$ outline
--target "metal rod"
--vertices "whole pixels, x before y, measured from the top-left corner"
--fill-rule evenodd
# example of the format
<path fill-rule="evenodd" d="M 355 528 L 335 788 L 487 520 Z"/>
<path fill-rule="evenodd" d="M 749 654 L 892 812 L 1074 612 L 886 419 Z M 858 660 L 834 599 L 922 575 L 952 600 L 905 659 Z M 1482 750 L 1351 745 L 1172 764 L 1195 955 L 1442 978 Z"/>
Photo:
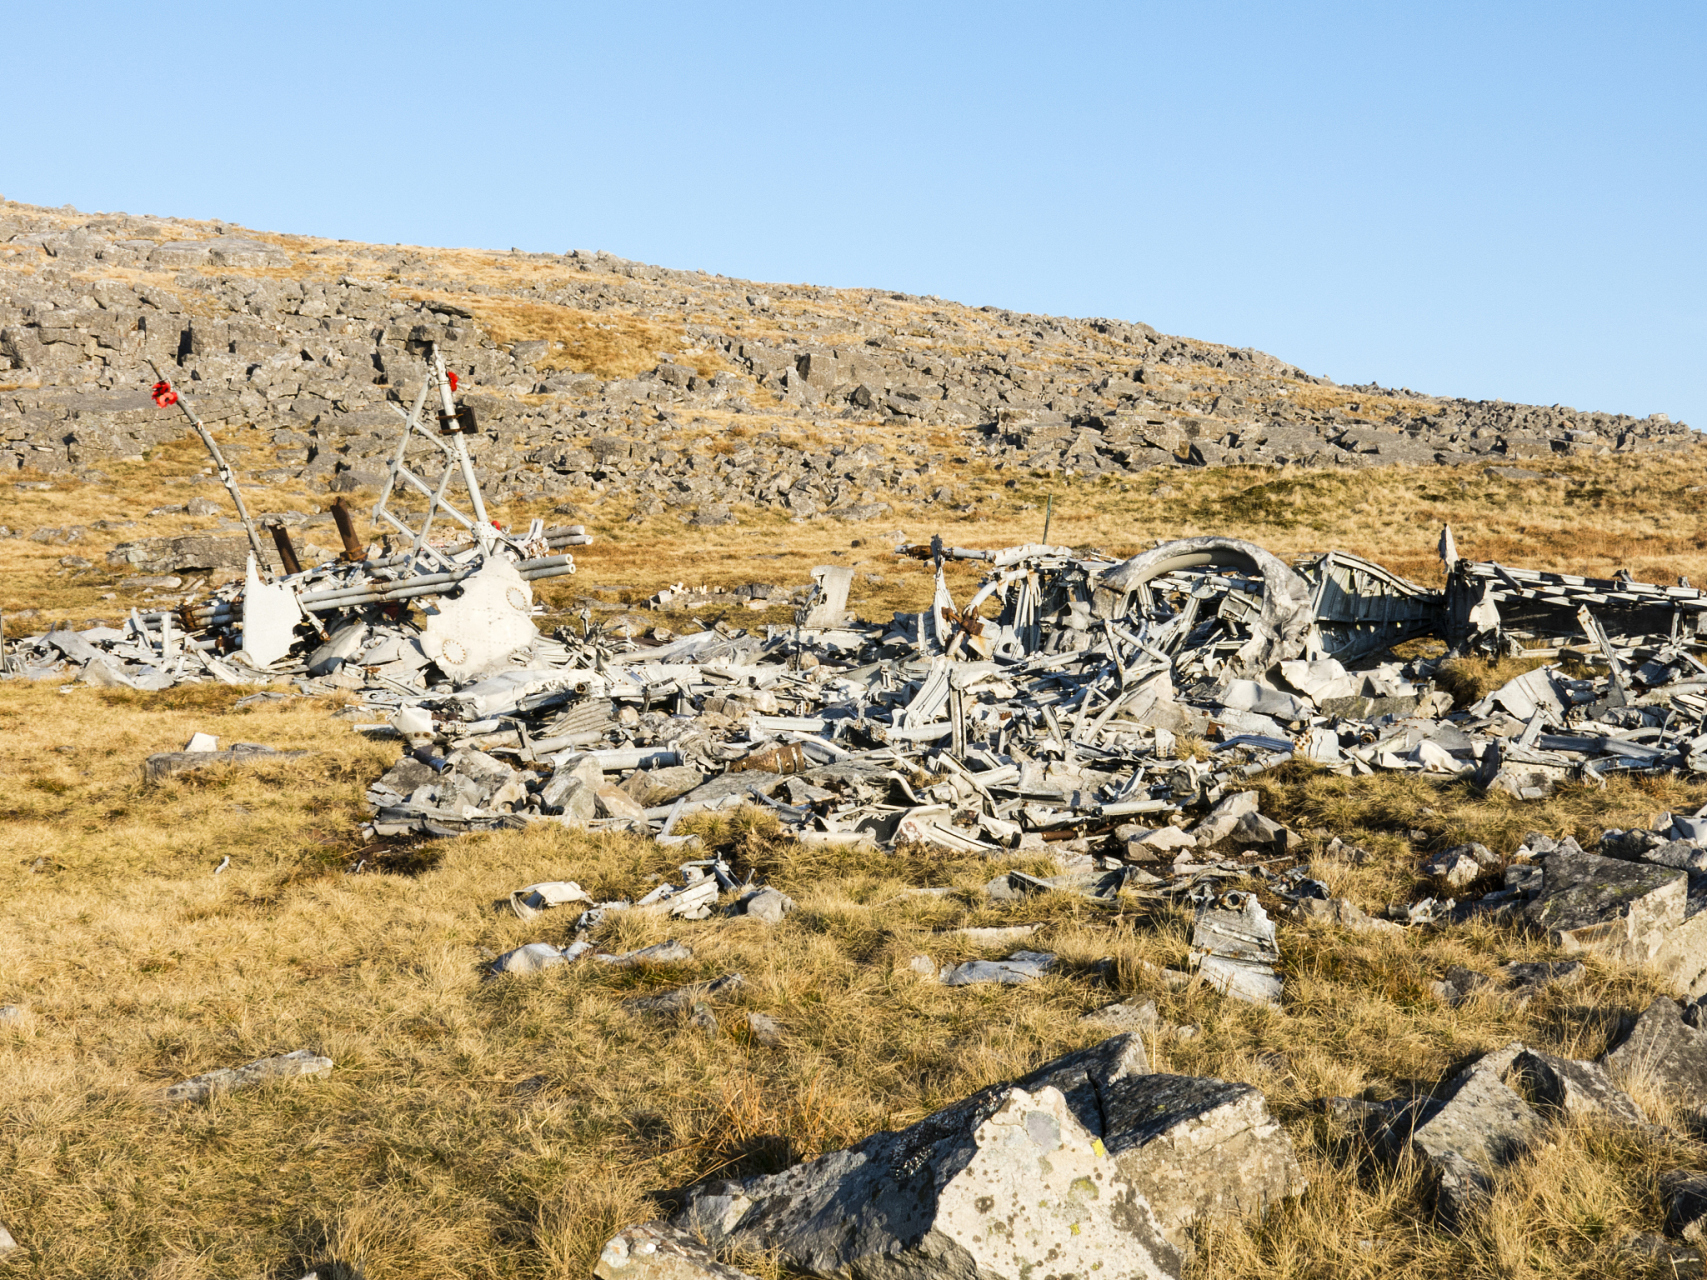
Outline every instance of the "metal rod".
<path fill-rule="evenodd" d="M 450 441 L 451 450 L 459 465 L 470 496 L 476 522 L 475 533 L 483 548 L 490 543 L 492 531 L 472 462 L 463 443 L 463 436 L 459 431 Z M 433 368 L 444 414 L 454 416 L 456 410 L 443 359 L 437 344 L 433 343 L 430 347 Z"/>
<path fill-rule="evenodd" d="M 274 523 L 268 527 L 276 546 L 284 572 L 288 577 L 301 573 L 301 566 L 288 532 L 282 523 Z"/>
<path fill-rule="evenodd" d="M 339 535 L 344 547 L 344 559 L 353 563 L 365 560 L 366 549 L 356 533 L 352 517 L 344 499 L 340 497 L 332 505 L 331 510 Z"/>
<path fill-rule="evenodd" d="M 300 606 L 308 612 L 323 612 L 369 604 L 392 602 L 417 596 L 446 593 L 480 566 L 470 566 L 457 572 L 408 578 L 396 583 L 375 583 L 305 594 L 298 598 Z M 571 556 L 555 556 L 522 562 L 517 568 L 524 580 L 534 581 L 566 575 L 575 572 Z M 190 610 L 189 617 L 199 628 L 236 622 L 241 616 L 241 601 L 232 601 Z M 143 621 L 158 623 L 163 614 L 141 615 Z"/>
<path fill-rule="evenodd" d="M 176 402 L 198 434 L 217 467 L 221 479 L 230 494 L 256 557 L 259 571 L 270 579 L 271 575 L 257 530 L 247 510 L 234 476 L 211 434 L 193 411 L 182 393 L 178 391 Z M 148 361 L 158 381 L 172 385 L 151 356 Z"/>
<path fill-rule="evenodd" d="M 1052 493 L 1047 497 L 1046 504 L 1046 514 L 1042 537 L 1041 541 L 1046 545 L 1048 544 L 1049 532 L 1050 524 L 1052 516 Z"/>

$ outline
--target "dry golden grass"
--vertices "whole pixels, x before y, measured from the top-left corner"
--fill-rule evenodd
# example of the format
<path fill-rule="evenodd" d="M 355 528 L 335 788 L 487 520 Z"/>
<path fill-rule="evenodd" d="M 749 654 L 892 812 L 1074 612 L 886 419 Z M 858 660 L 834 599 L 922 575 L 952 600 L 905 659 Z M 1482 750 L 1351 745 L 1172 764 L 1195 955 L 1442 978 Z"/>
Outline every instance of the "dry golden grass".
<path fill-rule="evenodd" d="M 1516 1039 L 1582 1056 L 1601 1050 L 1615 1011 L 1641 1007 L 1653 989 L 1641 975 L 1595 964 L 1589 983 L 1518 1012 L 1485 999 L 1449 1010 L 1426 991 L 1445 966 L 1540 958 L 1545 946 L 1492 925 L 1375 941 L 1316 928 L 1284 928 L 1286 1013 L 1243 1007 L 1196 986 L 1173 992 L 1144 974 L 1184 963 L 1188 921 L 1174 911 L 1109 913 L 1062 894 L 992 906 L 976 890 L 997 868 L 915 849 L 881 856 L 795 847 L 759 812 L 697 822 L 706 842 L 795 896 L 801 908 L 774 932 L 743 918 L 686 923 L 619 917 L 600 940 L 618 950 L 678 935 L 697 951 L 689 964 L 658 973 L 581 966 L 531 978 L 481 981 L 482 959 L 530 940 L 568 941 L 570 915 L 525 923 L 491 912 L 492 900 L 533 879 L 574 878 L 596 896 L 630 894 L 673 868 L 655 845 L 544 828 L 430 845 L 415 876 L 347 873 L 366 852 L 355 835 L 361 791 L 398 750 L 362 739 L 315 700 L 234 713 L 238 691 L 206 685 L 152 695 L 9 685 L 0 690 L 0 997 L 30 1011 L 0 1042 L 0 1216 L 27 1247 L 9 1275 L 293 1276 L 332 1257 L 373 1277 L 581 1277 L 612 1230 L 667 1207 L 669 1190 L 710 1174 L 766 1171 L 916 1118 L 972 1089 L 1098 1038 L 1076 1015 L 1118 997 L 1153 997 L 1170 1023 L 1199 1025 L 1199 1037 L 1156 1042 L 1158 1068 L 1256 1082 L 1299 1143 L 1313 1190 L 1266 1221 L 1207 1231 L 1193 1276 L 1597 1276 L 1624 1232 L 1653 1227 L 1656 1172 L 1687 1155 L 1660 1139 L 1575 1132 L 1503 1177 L 1490 1220 L 1459 1237 L 1430 1226 L 1410 1172 L 1361 1168 L 1311 1108 L 1322 1095 L 1394 1096 L 1430 1086 L 1476 1053 Z M 1700 798 L 1697 787 L 1623 783 L 1510 814 L 1413 779 L 1384 780 L 1378 798 L 1301 767 L 1265 783 L 1266 807 L 1302 828 L 1326 824 L 1382 855 L 1362 868 L 1317 860 L 1314 872 L 1369 906 L 1407 891 L 1413 856 L 1400 831 L 1431 824 L 1429 843 L 1475 835 L 1501 848 L 1525 822 L 1580 832 Z M 916 953 L 947 963 L 977 954 L 944 927 L 1046 921 L 1040 943 L 1063 956 L 1060 971 L 1027 988 L 950 990 L 915 980 L 904 965 Z M 334 1058 L 333 1075 L 168 1111 L 154 1100 L 158 1087 L 191 1074 L 305 1046 Z M 136 766 L 197 730 L 314 753 L 302 760 L 143 787 Z M 715 1035 L 625 1013 L 625 997 L 733 970 L 748 978 Z M 782 1048 L 761 1049 L 741 1031 L 746 1010 L 768 1013 L 787 1028 Z M 907 895 L 913 885 L 958 885 L 959 898 Z"/>
<path fill-rule="evenodd" d="M 552 343 L 548 355 L 537 363 L 540 369 L 561 369 L 594 374 L 603 379 L 632 377 L 657 367 L 661 352 L 674 350 L 683 342 L 680 327 L 617 313 L 589 312 L 558 305 L 501 298 L 459 298 L 496 342 L 505 343 L 527 340 L 543 340 Z"/>

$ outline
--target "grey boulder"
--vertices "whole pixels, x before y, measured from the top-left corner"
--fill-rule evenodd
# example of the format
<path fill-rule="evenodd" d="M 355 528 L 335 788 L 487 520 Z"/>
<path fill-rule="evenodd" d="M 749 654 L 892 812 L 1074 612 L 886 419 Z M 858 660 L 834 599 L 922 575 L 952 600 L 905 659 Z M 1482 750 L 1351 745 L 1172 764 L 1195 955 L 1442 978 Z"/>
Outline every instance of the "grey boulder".
<path fill-rule="evenodd" d="M 1012 1085 L 977 1094 L 898 1133 L 880 1133 L 850 1148 L 773 1175 L 696 1190 L 673 1225 L 704 1237 L 709 1244 L 775 1254 L 786 1268 L 819 1276 L 859 1276 L 863 1280 L 916 1280 L 927 1275 L 955 1280 L 1028 1280 L 1033 1275 L 1107 1276 L 1111 1280 L 1158 1280 L 1179 1275 L 1180 1255 L 1162 1238 L 1149 1205 L 1094 1136 L 1079 1123 L 1060 1090 L 1046 1085 L 1032 1092 Z"/>
<path fill-rule="evenodd" d="M 1150 1271 L 1131 1260 L 1114 1274 L 1173 1275 L 1190 1248 L 1190 1228 L 1200 1219 L 1259 1212 L 1306 1187 L 1290 1140 L 1268 1112 L 1263 1094 L 1250 1085 L 1150 1072 L 1142 1037 L 1128 1033 L 1054 1060 L 1011 1084 L 987 1088 L 902 1132 L 877 1134 L 853 1148 L 779 1174 L 695 1190 L 675 1225 L 705 1231 L 711 1242 L 778 1251 L 789 1265 L 818 1274 L 871 1276 L 968 1275 L 961 1245 L 931 1237 L 944 1188 L 969 1175 L 974 1190 L 988 1170 L 1006 1169 L 1004 1186 L 1040 1208 L 1023 1212 L 1028 1223 L 1045 1223 L 1041 1206 L 1061 1201 L 1028 1163 L 1055 1132 L 1085 1134 L 1113 1165 L 1089 1162 L 1088 1185 Z M 1006 1107 L 1011 1113 L 1042 1109 L 1049 1119 L 1023 1120 L 985 1134 L 1018 1153 L 1004 1160 L 995 1152 L 973 1168 L 975 1137 L 986 1119 Z M 976 1230 L 999 1230 L 994 1200 L 987 1215 L 974 1196 Z M 1056 1257 L 1041 1274 L 1092 1273 Z M 1018 1275 L 1006 1265 L 978 1276 Z M 1068 1159 L 1044 1152 L 1052 1166 Z"/>
<path fill-rule="evenodd" d="M 1444 1097 L 1424 1108 L 1412 1136 L 1412 1145 L 1428 1170 L 1433 1185 L 1436 1213 L 1448 1226 L 1461 1226 L 1470 1215 L 1488 1202 L 1494 1174 L 1541 1140 L 1546 1126 L 1540 1117 L 1503 1079 L 1526 1050 L 1518 1043 L 1479 1059 L 1451 1082 Z"/>
<path fill-rule="evenodd" d="M 1687 1105 L 1707 1111 L 1707 1033 L 1685 1024 L 1679 1004 L 1662 996 L 1652 1002 L 1619 1044 L 1604 1056 L 1602 1062 L 1628 1081 L 1645 1080 Z"/>
<path fill-rule="evenodd" d="M 1639 965 L 1652 965 L 1666 975 L 1676 995 L 1698 996 L 1707 993 L 1707 913 L 1690 897 L 1690 872 L 1561 849 L 1545 856 L 1541 889 L 1523 909 L 1524 918 L 1566 953 L 1594 952 Z"/>

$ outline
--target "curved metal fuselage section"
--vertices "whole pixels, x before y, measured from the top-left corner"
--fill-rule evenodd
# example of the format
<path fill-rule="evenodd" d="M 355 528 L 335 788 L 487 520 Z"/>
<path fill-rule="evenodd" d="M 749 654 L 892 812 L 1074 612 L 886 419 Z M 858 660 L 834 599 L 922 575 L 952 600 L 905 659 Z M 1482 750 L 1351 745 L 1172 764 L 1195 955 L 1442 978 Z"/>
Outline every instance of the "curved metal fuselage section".
<path fill-rule="evenodd" d="M 1235 569 L 1262 576 L 1264 587 L 1261 613 L 1252 625 L 1252 635 L 1230 662 L 1228 675 L 1239 676 L 1262 672 L 1275 663 L 1295 657 L 1301 652 L 1314 619 L 1313 594 L 1309 584 L 1279 558 L 1254 543 L 1230 538 L 1203 536 L 1168 542 L 1123 562 L 1100 576 L 1098 586 L 1115 591 L 1138 591 L 1156 577 L 1186 569 L 1213 567 Z"/>

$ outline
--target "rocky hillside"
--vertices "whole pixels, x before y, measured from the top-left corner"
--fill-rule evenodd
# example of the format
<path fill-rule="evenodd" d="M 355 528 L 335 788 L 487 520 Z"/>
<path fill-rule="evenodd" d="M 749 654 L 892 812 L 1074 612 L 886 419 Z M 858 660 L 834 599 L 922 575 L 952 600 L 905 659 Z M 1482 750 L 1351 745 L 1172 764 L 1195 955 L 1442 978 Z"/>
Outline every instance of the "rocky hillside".
<path fill-rule="evenodd" d="M 379 481 L 399 423 L 386 401 L 411 400 L 420 378 L 419 339 L 440 342 L 486 437 L 475 450 L 494 497 L 554 497 L 581 490 L 630 499 L 639 515 L 682 506 L 715 524 L 738 503 L 861 519 L 895 504 L 952 501 L 956 471 L 1092 474 L 1236 463 L 1330 467 L 1496 461 L 1686 447 L 1695 437 L 1683 424 L 1563 408 L 1443 399 L 1373 386 L 1340 387 L 1263 353 L 1164 335 L 1138 322 L 1034 316 L 876 290 L 764 285 L 582 252 L 558 255 L 390 247 L 252 232 L 229 225 L 0 204 L 0 424 L 0 468 L 87 474 L 113 459 L 136 459 L 184 430 L 180 417 L 150 402 L 145 355 L 169 365 L 210 424 L 259 429 L 230 437 L 246 481 L 352 491 Z"/>

